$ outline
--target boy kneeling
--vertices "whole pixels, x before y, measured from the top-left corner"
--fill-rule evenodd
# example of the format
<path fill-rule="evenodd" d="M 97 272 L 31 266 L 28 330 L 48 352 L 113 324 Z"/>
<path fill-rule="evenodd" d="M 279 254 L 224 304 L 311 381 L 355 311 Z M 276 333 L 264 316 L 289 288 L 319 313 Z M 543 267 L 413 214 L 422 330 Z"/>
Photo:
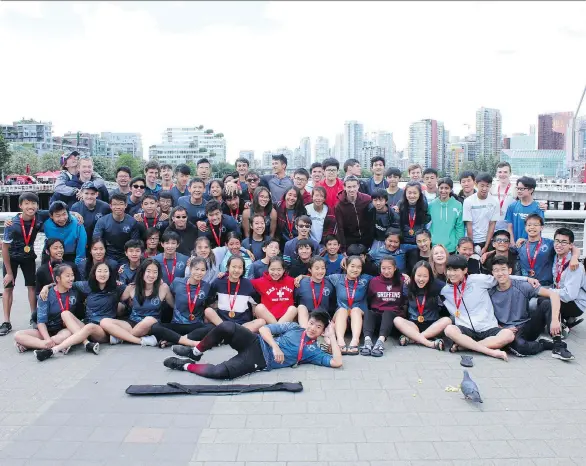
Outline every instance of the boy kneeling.
<path fill-rule="evenodd" d="M 194 348 L 177 345 L 173 347 L 174 354 L 190 359 L 184 359 L 172 357 L 165 360 L 164 365 L 171 369 L 188 371 L 204 377 L 215 379 L 232 379 L 258 371 L 290 367 L 305 363 L 337 368 L 342 367 L 342 355 L 338 346 L 333 344 L 331 356 L 320 349 L 317 340 L 329 326 L 329 314 L 322 310 L 315 310 L 310 315 L 308 326 L 304 329 L 295 323 L 271 324 L 261 327 L 258 335 L 243 327 L 232 322 L 224 322 L 216 327 Z M 205 352 L 223 341 L 229 345 L 239 353 L 227 361 L 217 365 L 197 363 Z M 335 337 L 330 327 L 331 334 L 325 336 Z"/>

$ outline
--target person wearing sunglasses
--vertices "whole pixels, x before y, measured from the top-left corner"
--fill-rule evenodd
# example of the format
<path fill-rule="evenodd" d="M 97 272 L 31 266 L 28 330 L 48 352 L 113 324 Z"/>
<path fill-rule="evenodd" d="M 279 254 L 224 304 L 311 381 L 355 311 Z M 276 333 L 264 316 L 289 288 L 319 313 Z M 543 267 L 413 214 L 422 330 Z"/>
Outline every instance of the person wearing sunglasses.
<path fill-rule="evenodd" d="M 260 178 L 258 174 L 253 171 L 248 171 L 246 178 L 246 194 L 243 188 L 243 196 L 245 204 L 245 208 L 248 208 L 252 203 L 255 190 L 259 187 L 260 182 Z"/>
<path fill-rule="evenodd" d="M 510 238 L 511 236 L 509 231 L 501 229 L 495 232 L 492 239 L 492 245 L 494 250 L 487 253 L 481 258 L 482 266 L 482 270 L 484 274 L 492 275 L 492 262 L 498 257 L 504 257 L 507 259 L 508 267 L 512 270 L 514 275 L 522 275 L 521 268 L 517 251 L 513 248 L 511 248 Z"/>
<path fill-rule="evenodd" d="M 141 209 L 142 199 L 145 193 L 146 187 L 146 179 L 142 176 L 137 176 L 131 180 L 130 185 L 130 193 L 128 196 L 128 201 L 126 209 L 126 213 L 132 216 L 140 212 Z"/>
<path fill-rule="evenodd" d="M 188 217 L 187 210 L 181 206 L 176 206 L 171 212 L 171 221 L 169 226 L 164 232 L 173 231 L 179 235 L 181 240 L 177 249 L 177 252 L 184 255 L 190 256 L 195 244 L 195 242 L 198 237 L 198 231 L 197 227 L 188 221 Z"/>
<path fill-rule="evenodd" d="M 312 239 L 310 237 L 312 222 L 311 218 L 307 215 L 301 215 L 295 219 L 296 228 L 298 236 L 286 242 L 283 251 L 283 258 L 287 266 L 288 266 L 299 257 L 297 251 L 297 245 L 300 240 L 308 240 L 316 254 L 320 251 L 320 247 L 319 243 Z"/>

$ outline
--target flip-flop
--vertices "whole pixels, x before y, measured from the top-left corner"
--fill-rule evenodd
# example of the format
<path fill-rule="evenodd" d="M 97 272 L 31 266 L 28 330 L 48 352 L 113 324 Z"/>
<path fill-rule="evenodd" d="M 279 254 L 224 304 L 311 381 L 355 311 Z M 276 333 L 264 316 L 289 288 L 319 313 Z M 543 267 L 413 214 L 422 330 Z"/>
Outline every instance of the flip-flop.
<path fill-rule="evenodd" d="M 434 341 L 434 348 L 439 351 L 444 351 L 445 347 L 445 343 L 444 343 L 443 339 L 439 338 Z"/>
<path fill-rule="evenodd" d="M 464 367 L 468 367 L 469 368 L 474 366 L 473 360 L 473 356 L 467 355 L 462 355 L 461 358 L 460 365 Z"/>

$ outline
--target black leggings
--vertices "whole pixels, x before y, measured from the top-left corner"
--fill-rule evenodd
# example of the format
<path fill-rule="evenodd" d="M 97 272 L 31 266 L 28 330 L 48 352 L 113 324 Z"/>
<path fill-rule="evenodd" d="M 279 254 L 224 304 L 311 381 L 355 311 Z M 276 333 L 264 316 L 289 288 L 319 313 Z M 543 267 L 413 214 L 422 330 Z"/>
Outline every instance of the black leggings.
<path fill-rule="evenodd" d="M 213 324 L 207 324 L 200 322 L 196 322 L 191 324 L 165 323 L 157 323 L 152 326 L 150 333 L 156 337 L 160 341 L 166 341 L 175 344 L 179 344 L 179 339 L 185 335 L 189 340 L 200 341 L 214 328 Z"/>
<path fill-rule="evenodd" d="M 223 342 L 229 345 L 239 353 L 227 361 L 217 365 L 207 364 L 188 364 L 187 369 L 188 371 L 207 378 L 216 379 L 231 379 L 252 373 L 258 370 L 263 370 L 266 366 L 266 362 L 260 344 L 259 337 L 246 328 L 233 322 L 228 321 L 222 323 L 216 327 L 203 338 L 197 346 L 197 349 L 203 352 L 212 348 Z"/>
<path fill-rule="evenodd" d="M 574 317 L 578 317 L 582 315 L 583 311 L 578 307 L 574 301 L 566 303 L 567 302 L 561 302 L 561 306 L 560 311 L 562 319 L 563 320 Z"/>
<path fill-rule="evenodd" d="M 393 328 L 393 322 L 397 315 L 396 313 L 389 311 L 380 313 L 367 309 L 364 313 L 364 318 L 363 329 L 365 337 L 374 338 L 374 333 L 377 325 L 380 325 L 379 336 L 387 338 L 390 334 Z"/>
<path fill-rule="evenodd" d="M 527 355 L 534 355 L 543 351 L 543 346 L 537 340 L 545 328 L 549 329 L 552 317 L 551 301 L 549 299 L 540 297 L 536 308 L 529 307 L 530 320 L 521 326 L 515 336 L 515 339 L 510 346 L 517 350 L 522 354 Z"/>

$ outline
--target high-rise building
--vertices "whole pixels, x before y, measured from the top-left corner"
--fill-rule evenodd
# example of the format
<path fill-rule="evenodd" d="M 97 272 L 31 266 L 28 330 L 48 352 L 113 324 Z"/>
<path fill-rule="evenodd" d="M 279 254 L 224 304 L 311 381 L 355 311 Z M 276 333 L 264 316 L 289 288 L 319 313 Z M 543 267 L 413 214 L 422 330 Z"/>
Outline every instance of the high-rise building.
<path fill-rule="evenodd" d="M 303 137 L 300 141 L 300 147 L 299 145 L 300 153 L 300 157 L 303 159 L 299 162 L 302 164 L 295 168 L 308 167 L 311 163 L 311 143 L 309 137 Z"/>
<path fill-rule="evenodd" d="M 383 148 L 385 151 L 387 163 L 388 165 L 395 157 L 396 147 L 394 141 L 392 132 L 383 131 L 379 131 L 377 134 L 377 145 Z"/>
<path fill-rule="evenodd" d="M 53 150 L 52 127 L 52 122 L 48 122 L 36 121 L 32 119 L 24 119 L 19 121 L 15 121 L 12 125 L 0 125 L 0 132 L 7 143 L 27 144 L 31 146 L 39 156 L 46 152 Z"/>
<path fill-rule="evenodd" d="M 364 129 L 362 124 L 353 120 L 351 121 L 346 121 L 344 125 L 345 132 L 344 133 L 344 150 L 342 155 L 342 159 L 339 160 L 341 164 L 348 159 L 353 158 L 360 160 L 362 154 Z"/>
<path fill-rule="evenodd" d="M 502 120 L 500 110 L 481 107 L 476 113 L 477 157 L 492 158 L 499 159 L 502 143 Z"/>
<path fill-rule="evenodd" d="M 262 162 L 261 167 L 263 168 L 267 168 L 271 167 L 272 153 L 273 155 L 272 151 L 264 151 L 262 155 Z"/>
<path fill-rule="evenodd" d="M 244 158 L 248 160 L 249 161 L 249 165 L 253 165 L 252 164 L 254 160 L 254 150 L 240 150 L 239 153 L 239 158 Z"/>
<path fill-rule="evenodd" d="M 510 141 L 508 149 L 515 150 L 535 150 L 536 146 L 535 139 L 535 135 L 529 134 L 529 135 L 522 133 L 515 133 L 509 137 L 509 142 Z"/>
<path fill-rule="evenodd" d="M 199 159 L 206 158 L 212 163 L 226 162 L 226 141 L 223 133 L 216 133 L 211 129 L 206 129 L 202 126 L 198 127 L 177 127 L 167 128 L 162 134 L 162 143 L 149 146 L 149 158 L 174 165 L 181 163 L 194 163 Z"/>
<path fill-rule="evenodd" d="M 443 123 L 432 119 L 426 119 L 414 123 L 410 125 L 409 134 L 409 145 L 408 149 L 410 162 L 419 164 L 425 168 L 434 168 L 443 172 L 445 157 L 445 132 Z"/>
<path fill-rule="evenodd" d="M 326 137 L 318 136 L 315 143 L 314 150 L 314 158 L 315 162 L 322 162 L 329 157 L 329 141 Z"/>
<path fill-rule="evenodd" d="M 101 139 L 104 140 L 107 146 L 107 155 L 110 157 L 116 157 L 122 154 L 130 154 L 135 157 L 142 158 L 143 154 L 142 139 L 140 133 L 125 133 L 103 132 L 101 134 Z"/>
<path fill-rule="evenodd" d="M 564 150 L 565 146 L 567 129 L 573 118 L 573 112 L 556 112 L 558 113 L 540 114 L 538 117 L 538 149 L 543 150 Z"/>
<path fill-rule="evenodd" d="M 461 140 L 460 142 L 453 142 L 447 145 L 446 162 L 443 171 L 453 179 L 457 180 L 463 165 L 468 159 L 468 152 L 470 144 Z"/>
<path fill-rule="evenodd" d="M 465 137 L 463 142 L 467 145 L 467 161 L 472 162 L 476 160 L 478 147 L 477 142 L 477 138 L 476 134 L 470 134 Z"/>

